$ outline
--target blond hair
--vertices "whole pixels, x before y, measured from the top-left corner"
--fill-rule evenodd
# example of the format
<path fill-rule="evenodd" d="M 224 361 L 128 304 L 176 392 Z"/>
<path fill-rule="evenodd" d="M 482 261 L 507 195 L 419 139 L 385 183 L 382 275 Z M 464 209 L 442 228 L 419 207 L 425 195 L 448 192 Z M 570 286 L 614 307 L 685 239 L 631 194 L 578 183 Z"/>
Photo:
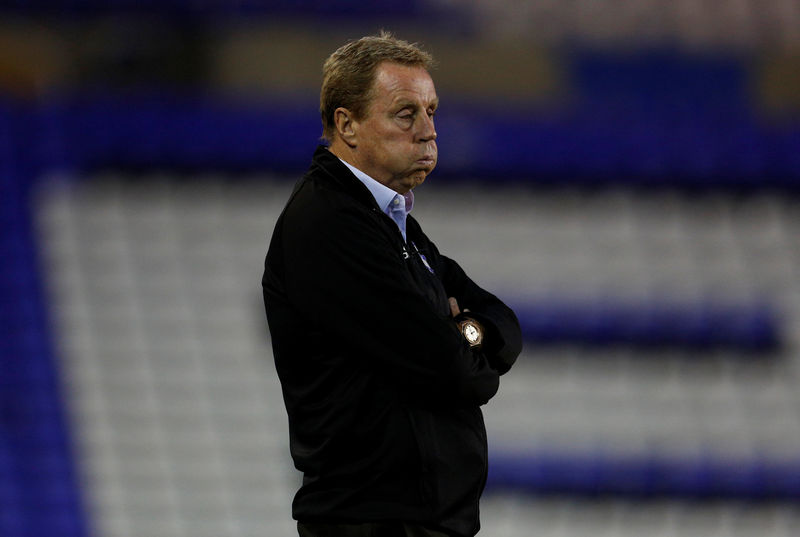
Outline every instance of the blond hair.
<path fill-rule="evenodd" d="M 323 139 L 331 142 L 335 133 L 334 111 L 341 106 L 348 109 L 357 120 L 364 117 L 372 97 L 372 88 L 378 66 L 384 62 L 389 62 L 412 66 L 419 66 L 429 70 L 434 66 L 433 57 L 416 45 L 396 38 L 390 32 L 382 31 L 379 35 L 363 37 L 357 40 L 351 41 L 340 47 L 327 58 L 323 66 L 323 79 L 320 97 L 320 111 L 323 127 Z"/>

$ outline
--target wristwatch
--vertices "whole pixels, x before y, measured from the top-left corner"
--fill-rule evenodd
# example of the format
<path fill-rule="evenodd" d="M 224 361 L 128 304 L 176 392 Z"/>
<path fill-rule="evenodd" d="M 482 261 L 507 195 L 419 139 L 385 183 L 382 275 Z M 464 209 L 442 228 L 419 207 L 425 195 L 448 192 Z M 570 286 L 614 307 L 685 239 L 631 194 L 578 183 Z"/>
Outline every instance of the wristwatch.
<path fill-rule="evenodd" d="M 471 347 L 479 347 L 482 343 L 484 334 L 482 326 L 476 321 L 472 319 L 466 318 L 458 323 L 460 329 L 462 334 Z"/>

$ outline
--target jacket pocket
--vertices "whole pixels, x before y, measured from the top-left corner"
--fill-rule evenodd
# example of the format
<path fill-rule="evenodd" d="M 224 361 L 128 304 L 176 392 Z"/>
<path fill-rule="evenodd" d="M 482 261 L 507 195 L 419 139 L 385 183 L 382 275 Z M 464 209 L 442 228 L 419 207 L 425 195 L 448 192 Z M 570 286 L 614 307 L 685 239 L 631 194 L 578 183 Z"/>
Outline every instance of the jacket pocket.
<path fill-rule="evenodd" d="M 419 451 L 421 465 L 420 484 L 423 499 L 428 502 L 434 512 L 459 512 L 463 515 L 477 517 L 478 500 L 485 485 L 488 467 L 486 434 L 481 411 L 478 407 L 431 408 L 409 408 L 409 416 Z"/>
<path fill-rule="evenodd" d="M 426 443 L 425 438 L 427 427 L 424 426 L 424 420 L 411 409 L 407 409 L 407 415 L 414 438 L 417 450 L 418 460 L 420 461 L 419 472 L 419 490 L 420 496 L 424 504 L 433 510 L 436 496 L 435 483 L 433 476 L 432 467 L 433 461 L 430 455 L 430 450 Z"/>

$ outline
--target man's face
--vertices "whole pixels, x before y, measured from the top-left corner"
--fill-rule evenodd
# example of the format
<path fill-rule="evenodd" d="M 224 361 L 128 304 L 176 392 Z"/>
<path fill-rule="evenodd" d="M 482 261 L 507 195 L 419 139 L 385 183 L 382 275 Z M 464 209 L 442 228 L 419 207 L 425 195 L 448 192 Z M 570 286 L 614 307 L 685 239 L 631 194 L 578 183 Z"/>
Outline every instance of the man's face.
<path fill-rule="evenodd" d="M 378 67 L 372 92 L 373 96 L 362 121 L 354 121 L 357 167 L 381 183 L 402 194 L 422 183 L 427 175 L 434 169 L 437 159 L 436 135 L 433 118 L 438 102 L 432 78 L 424 68 L 385 62 Z"/>

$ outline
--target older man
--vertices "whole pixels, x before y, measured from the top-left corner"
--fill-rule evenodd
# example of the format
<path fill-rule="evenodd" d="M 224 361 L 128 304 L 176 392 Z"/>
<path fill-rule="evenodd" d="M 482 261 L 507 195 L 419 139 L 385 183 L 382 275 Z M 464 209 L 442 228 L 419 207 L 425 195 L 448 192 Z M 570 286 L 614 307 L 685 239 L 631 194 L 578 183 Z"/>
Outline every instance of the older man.
<path fill-rule="evenodd" d="M 499 376 L 509 370 L 521 349 L 520 327 L 513 312 L 493 295 L 476 285 L 455 261 L 441 254 L 409 213 L 414 204 L 413 188 L 422 183 L 438 162 L 434 118 L 439 102 L 429 71 L 433 58 L 415 46 L 384 33 L 350 42 L 334 52 L 324 64 L 320 105 L 326 145 L 317 148 L 309 171 L 296 186 L 274 230 L 262 283 L 275 360 L 289 419 L 290 449 L 295 465 L 305 476 L 292 504 L 300 536 L 446 536 L 472 537 L 479 529 L 478 504 L 487 476 L 487 442 L 481 407 L 498 391 Z"/>

